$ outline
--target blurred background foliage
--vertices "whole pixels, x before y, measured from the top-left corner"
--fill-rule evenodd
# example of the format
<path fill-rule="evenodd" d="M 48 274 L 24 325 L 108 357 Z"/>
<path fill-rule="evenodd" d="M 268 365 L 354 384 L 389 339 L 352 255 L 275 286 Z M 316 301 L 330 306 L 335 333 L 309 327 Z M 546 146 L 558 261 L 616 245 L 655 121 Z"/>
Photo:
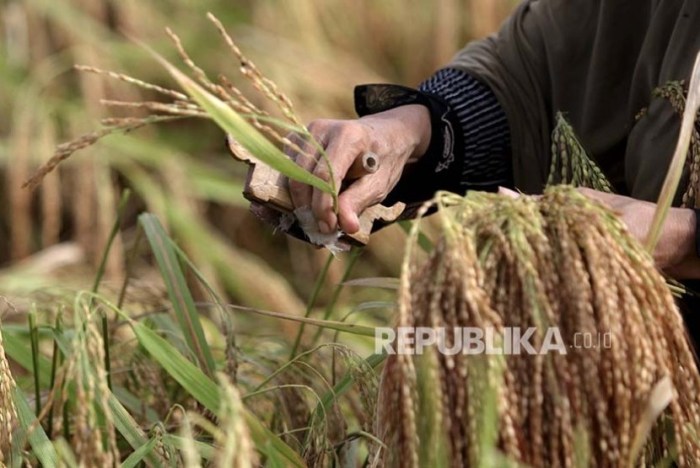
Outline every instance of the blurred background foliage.
<path fill-rule="evenodd" d="M 85 288 L 92 281 L 114 220 L 120 192 L 128 186 L 133 192 L 114 247 L 110 252 L 105 279 L 117 289 L 127 273 L 131 278 L 130 295 L 137 301 L 157 303 L 162 290 L 142 242 L 137 242 L 136 216 L 145 209 L 158 215 L 174 238 L 223 295 L 235 303 L 300 314 L 328 254 L 274 232 L 251 216 L 241 193 L 246 169 L 228 156 L 221 131 L 208 121 L 190 119 L 141 129 L 126 135 L 115 135 L 73 156 L 32 192 L 20 187 L 34 169 L 50 157 L 57 144 L 98 128 L 101 118 L 124 115 L 100 104 L 100 99 L 143 100 L 158 99 L 124 83 L 73 70 L 75 63 L 126 73 L 150 82 L 173 86 L 172 82 L 150 56 L 125 37 L 144 40 L 174 63 L 180 62 L 164 31 L 166 25 L 179 34 L 195 62 L 214 76 L 223 72 L 246 92 L 246 83 L 237 73 L 238 66 L 204 15 L 209 10 L 221 19 L 247 55 L 290 96 L 302 118 L 353 118 L 352 88 L 362 82 L 391 82 L 414 86 L 445 64 L 466 41 L 494 30 L 512 6 L 512 0 L 326 0 L 322 1 L 240 0 L 3 0 L 0 7 L 0 171 L 5 182 L 0 189 L 0 292 L 22 303 L 23 293 L 43 288 Z M 374 236 L 368 248 L 361 253 L 354 276 L 398 276 L 405 234 L 395 225 Z M 347 267 L 347 255 L 332 264 L 326 284 L 336 284 Z M 319 304 L 327 300 L 332 288 L 322 289 Z"/>
<path fill-rule="evenodd" d="M 104 76 L 74 71 L 75 63 L 119 72 L 168 87 L 176 87 L 166 71 L 128 37 L 141 40 L 178 65 L 181 59 L 163 29 L 169 27 L 178 34 L 193 60 L 211 75 L 225 74 L 252 100 L 256 95 L 205 14 L 209 10 L 221 20 L 249 58 L 291 98 L 304 122 L 317 118 L 353 118 L 352 88 L 363 82 L 394 82 L 414 87 L 446 63 L 465 42 L 494 31 L 513 6 L 514 0 L 109 0 L 0 0 L 0 177 L 0 296 L 5 344 L 18 385 L 36 405 L 47 398 L 49 369 L 57 366 L 56 356 L 71 356 L 46 337 L 29 339 L 37 324 L 26 328 L 28 310 L 46 330 L 63 337 L 58 317 L 68 316 L 67 337 L 72 335 L 70 309 L 79 317 L 83 307 L 73 302 L 76 292 L 99 288 L 100 295 L 115 302 L 128 278 L 125 300 L 117 300 L 123 313 L 143 320 L 181 349 L 183 332 L 166 312 L 173 304 L 152 255 L 153 239 L 147 240 L 136 219 L 144 210 L 154 213 L 202 276 L 197 281 L 190 264 L 187 291 L 197 303 L 207 340 L 217 362 L 234 363 L 226 371 L 252 403 L 245 403 L 313 465 L 315 444 L 301 443 L 307 422 L 313 423 L 317 400 L 300 392 L 305 389 L 324 394 L 346 367 L 356 384 L 351 396 L 339 402 L 331 395 L 322 404 L 339 412 L 329 415 L 327 441 L 335 443 L 346 436 L 329 433 L 370 425 L 372 410 L 365 403 L 374 401 L 375 366 L 381 361 L 359 359 L 372 353 L 372 338 L 309 327 L 302 340 L 294 321 L 237 313 L 234 333 L 224 317 L 212 313 L 210 287 L 223 302 L 295 315 L 381 325 L 392 321 L 395 282 L 375 280 L 345 288 L 337 286 L 347 278 L 398 277 L 406 238 L 402 229 L 394 225 L 374 235 L 368 247 L 329 261 L 329 253 L 277 233 L 251 216 L 241 192 L 247 168 L 229 157 L 221 130 L 209 121 L 192 119 L 145 127 L 125 135 L 113 135 L 71 157 L 32 191 L 20 187 L 33 171 L 53 154 L 56 145 L 99 128 L 103 118 L 127 115 L 123 109 L 103 107 L 100 100 L 151 101 L 160 97 Z M 175 404 L 196 408 L 191 389 L 174 385 L 171 369 L 162 369 L 135 342 L 133 332 L 116 316 L 102 322 L 106 350 L 112 349 L 110 376 L 115 379 L 113 401 L 128 407 L 136 431 L 166 422 L 168 432 L 180 430 L 171 412 Z M 101 277 L 100 268 L 123 191 L 132 190 Z M 305 387 L 274 396 L 266 387 L 271 381 Z M 286 363 L 293 355 L 319 343 L 296 367 Z M 356 355 L 328 343 L 340 341 L 353 347 Z M 264 109 L 270 102 L 260 98 L 254 102 Z M 127 445 L 119 439 L 121 454 L 128 454 Z"/>

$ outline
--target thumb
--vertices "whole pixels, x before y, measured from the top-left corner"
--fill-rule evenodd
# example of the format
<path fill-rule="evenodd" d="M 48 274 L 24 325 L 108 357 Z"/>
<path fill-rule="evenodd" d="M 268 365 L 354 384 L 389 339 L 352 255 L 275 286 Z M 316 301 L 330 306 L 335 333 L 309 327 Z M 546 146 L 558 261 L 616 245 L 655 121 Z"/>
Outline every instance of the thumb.
<path fill-rule="evenodd" d="M 360 227 L 359 222 L 359 215 L 368 207 L 376 204 L 382 201 L 386 196 L 386 191 L 379 177 L 365 176 L 356 181 L 340 194 L 338 201 L 338 219 L 341 229 L 347 233 L 352 234 L 358 231 Z"/>

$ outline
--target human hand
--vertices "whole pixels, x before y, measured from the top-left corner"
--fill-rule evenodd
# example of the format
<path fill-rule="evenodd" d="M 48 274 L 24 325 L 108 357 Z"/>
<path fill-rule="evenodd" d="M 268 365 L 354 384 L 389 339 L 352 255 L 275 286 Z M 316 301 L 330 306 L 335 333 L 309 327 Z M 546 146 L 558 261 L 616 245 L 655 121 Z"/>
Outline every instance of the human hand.
<path fill-rule="evenodd" d="M 677 277 L 695 277 L 698 264 L 695 251 L 695 214 L 691 209 L 671 208 L 665 220 L 660 238 L 653 254 L 654 261 L 657 267 Z M 645 242 L 656 208 L 656 204 L 620 195 L 603 192 L 587 188 L 578 188 L 580 192 L 590 198 L 600 202 L 612 211 L 623 221 L 631 235 L 641 243 Z M 514 196 L 519 196 L 516 192 L 500 187 L 499 193 Z"/>
<path fill-rule="evenodd" d="M 681 208 L 670 208 L 664 223 L 660 237 L 653 254 L 656 265 L 663 270 L 672 270 L 685 262 L 690 258 L 695 257 L 695 215 L 692 210 Z M 620 219 L 624 222 L 632 236 L 642 243 L 646 240 L 656 209 L 656 204 L 650 202 L 638 200 L 630 197 L 602 192 L 586 188 L 579 188 L 579 191 L 588 197 L 599 201 L 616 213 Z"/>
<path fill-rule="evenodd" d="M 319 144 L 323 146 L 331 165 L 335 186 L 340 187 L 354 161 L 369 151 L 376 154 L 379 161 L 379 167 L 377 171 L 352 182 L 338 197 L 337 215 L 334 210 L 332 198 L 329 194 L 305 184 L 289 180 L 290 194 L 295 208 L 310 207 L 322 233 L 329 234 L 339 229 L 351 235 L 359 230 L 359 216 L 364 209 L 382 201 L 399 180 L 407 161 L 424 155 L 430 140 L 430 112 L 422 105 L 407 105 L 354 120 L 315 120 L 307 128 Z M 320 155 L 312 142 L 307 142 L 297 135 L 292 135 L 289 139 L 298 146 L 301 152 L 288 148 L 284 149 L 298 164 L 323 180 L 330 181 L 330 172 L 326 162 Z"/>

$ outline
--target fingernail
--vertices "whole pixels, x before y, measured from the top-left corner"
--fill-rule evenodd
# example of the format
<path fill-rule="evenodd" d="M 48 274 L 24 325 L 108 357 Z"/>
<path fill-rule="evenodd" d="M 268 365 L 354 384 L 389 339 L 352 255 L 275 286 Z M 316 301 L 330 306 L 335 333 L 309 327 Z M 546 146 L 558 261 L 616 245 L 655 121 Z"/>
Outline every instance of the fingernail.
<path fill-rule="evenodd" d="M 324 234 L 330 234 L 331 232 L 330 226 L 324 221 L 318 221 L 319 231 Z"/>

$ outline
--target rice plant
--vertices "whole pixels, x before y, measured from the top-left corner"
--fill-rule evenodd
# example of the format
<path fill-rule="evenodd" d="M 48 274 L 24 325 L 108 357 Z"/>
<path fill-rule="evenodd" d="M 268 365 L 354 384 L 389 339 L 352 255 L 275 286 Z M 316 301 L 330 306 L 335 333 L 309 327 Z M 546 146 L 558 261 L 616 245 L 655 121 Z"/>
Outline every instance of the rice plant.
<path fill-rule="evenodd" d="M 445 233 L 427 260 L 418 261 L 413 247 L 406 256 L 400 290 L 398 327 L 472 327 L 495 330 L 498 344 L 508 341 L 505 328 L 535 329 L 533 348 L 539 351 L 547 338 L 545 331 L 554 326 L 561 334 L 566 352 L 482 355 L 478 356 L 429 353 L 413 358 L 409 355 L 390 356 L 383 371 L 378 432 L 388 447 L 384 457 L 390 466 L 421 466 L 436 463 L 453 466 L 491 466 L 504 454 L 511 463 L 532 466 L 578 466 L 582 452 L 595 466 L 644 466 L 675 460 L 681 466 L 696 466 L 700 456 L 700 401 L 696 393 L 700 379 L 683 321 L 669 290 L 650 257 L 613 214 L 568 186 L 549 188 L 541 198 L 523 197 L 515 199 L 498 195 L 472 193 L 463 198 L 444 193 L 436 198 Z M 588 349 L 576 345 L 576 334 L 610 335 L 611 345 Z M 448 334 L 450 346 L 459 338 Z M 429 416 L 430 425 L 420 421 Z"/>
<path fill-rule="evenodd" d="M 338 343 L 310 344 L 306 337 L 294 355 L 274 337 L 246 336 L 239 324 L 231 336 L 231 320 L 240 315 L 255 314 L 333 329 L 357 336 L 372 337 L 374 329 L 337 321 L 309 318 L 224 304 L 204 277 L 170 239 L 154 216 L 143 215 L 140 222 L 169 294 L 161 310 L 137 316 L 102 295 L 89 292 L 52 296 L 36 305 L 37 324 L 28 329 L 20 325 L 4 325 L 0 365 L 3 370 L 2 437 L 4 462 L 8 467 L 24 463 L 48 466 L 135 466 L 143 462 L 150 466 L 256 466 L 258 462 L 280 466 L 319 466 L 356 459 L 362 451 L 379 443 L 370 433 L 376 401 L 376 367 L 382 359 L 363 359 L 349 346 Z M 195 303 L 192 299 L 192 284 L 185 279 L 188 270 L 211 297 L 207 303 Z M 20 387 L 31 381 L 37 396 L 35 413 L 12 376 L 20 370 Z M 20 366 L 11 371 L 5 354 Z M 220 323 L 215 331 L 204 323 Z M 110 318 L 103 329 L 102 317 Z"/>
<path fill-rule="evenodd" d="M 88 250 L 96 271 L 85 286 L 50 287 L 9 299 L 23 302 L 17 310 L 8 305 L 0 340 L 0 461 L 9 466 L 278 466 L 412 466 L 621 466 L 674 463 L 689 467 L 698 463 L 698 376 L 681 322 L 668 291 L 648 257 L 610 213 L 568 188 L 554 188 L 540 199 L 471 194 L 465 199 L 443 194 L 437 199 L 441 215 L 428 238 L 414 227 L 400 285 L 384 278 L 352 278 L 392 273 L 404 240 L 395 234 L 341 260 L 315 255 L 301 271 L 297 243 L 288 257 L 267 252 L 274 269 L 244 247 L 231 243 L 219 205 L 241 203 L 240 171 L 190 155 L 204 139 L 190 135 L 220 136 L 196 122 L 211 120 L 291 175 L 334 193 L 336 188 L 301 173 L 278 150 L 289 130 L 304 132 L 301 118 L 350 111 L 342 97 L 355 81 L 416 81 L 448 59 L 462 34 L 462 8 L 488 16 L 499 2 L 395 2 L 349 2 L 341 0 L 297 6 L 268 0 L 245 6 L 264 28 L 245 32 L 242 46 L 258 53 L 252 63 L 213 15 L 204 30 L 186 7 L 173 8 L 167 17 L 151 5 L 115 4 L 119 17 L 143 26 L 138 37 L 153 45 L 152 23 L 175 25 L 159 57 L 117 40 L 104 24 L 74 6 L 91 7 L 91 2 L 76 0 L 55 8 L 47 1 L 26 2 L 57 25 L 76 29 L 75 35 L 97 44 L 106 43 L 121 60 L 117 66 L 98 53 L 76 53 L 68 58 L 83 64 L 75 78 L 89 98 L 79 107 L 107 106 L 103 128 L 58 148 L 52 159 L 17 158 L 8 177 L 12 184 L 12 250 L 18 259 L 33 251 L 32 239 L 41 238 L 44 246 L 59 239 L 61 209 L 71 210 L 78 237 L 101 239 Z M 593 352 L 575 349 L 563 356 L 443 356 L 431 350 L 419 357 L 370 354 L 376 326 L 386 325 L 398 310 L 399 325 L 494 327 L 557 325 L 569 345 L 574 332 L 611 333 L 614 347 Z M 25 105 L 13 115 L 12 155 L 28 155 L 36 139 L 45 153 L 64 132 L 36 116 L 52 111 L 34 83 Z M 606 185 L 562 118 L 554 149 L 566 158 L 557 163 L 565 182 Z M 38 185 L 43 223 L 39 235 L 33 233 L 29 207 L 33 196 L 19 184 Z M 119 197 L 110 169 L 126 180 L 136 201 L 114 210 Z M 206 71 L 230 62 L 249 80 L 212 79 Z M 207 32 L 219 31 L 229 59 L 211 53 Z M 257 227 L 246 234 L 269 250 L 267 232 Z M 134 129 L 155 135 L 163 129 L 167 143 L 132 136 Z M 423 48 L 418 30 L 435 30 L 435 43 Z M 156 64 L 171 74 L 169 82 L 138 60 Z M 96 88 L 122 85 L 129 90 L 107 96 Z M 66 65 L 47 64 L 45 76 L 61 75 Z M 84 195 L 67 202 L 57 195 L 67 188 Z M 70 186 L 65 175 L 75 170 L 83 182 Z M 1 276 L 5 285 L 21 276 L 15 269 Z M 415 56 L 393 56 L 388 51 L 409 48 Z M 68 159 L 77 150 L 92 152 L 85 160 Z M 340 10 L 347 12 L 347 22 L 328 21 Z M 316 278 L 279 272 L 321 271 Z M 364 55 L 364 62 L 347 52 L 350 43 Z M 112 69 L 139 71 L 139 79 Z M 86 130 L 72 121 L 71 135 Z M 348 302 L 347 288 L 362 298 Z M 85 214 L 100 207 L 98 221 Z M 275 70 L 273 82 L 260 70 Z M 179 58 L 187 73 L 171 65 Z M 278 39 L 291 34 L 298 43 Z M 380 266 L 367 264 L 369 253 Z"/>

